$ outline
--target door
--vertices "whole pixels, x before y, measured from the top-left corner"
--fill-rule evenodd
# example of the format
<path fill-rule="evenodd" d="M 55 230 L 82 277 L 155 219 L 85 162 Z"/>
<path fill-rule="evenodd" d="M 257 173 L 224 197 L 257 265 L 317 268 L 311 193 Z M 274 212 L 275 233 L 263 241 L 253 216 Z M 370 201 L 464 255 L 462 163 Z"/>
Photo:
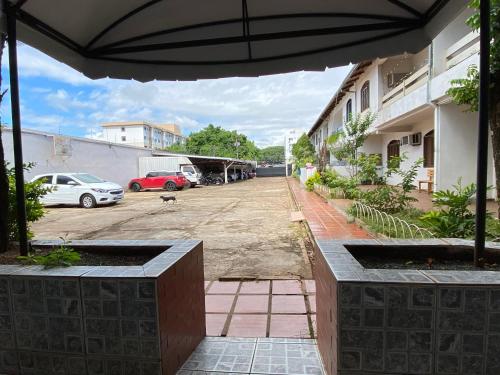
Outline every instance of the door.
<path fill-rule="evenodd" d="M 55 185 L 57 189 L 55 192 L 55 196 L 57 201 L 53 203 L 68 204 L 79 204 L 79 193 L 80 189 L 79 188 L 80 184 L 68 175 L 58 174 L 60 175 L 56 175 L 56 180 Z"/>
<path fill-rule="evenodd" d="M 44 188 L 48 188 L 52 189 L 54 185 L 52 184 L 53 182 L 53 175 L 43 175 L 36 179 L 34 182 L 42 182 L 42 187 Z M 49 204 L 53 202 L 55 198 L 55 196 L 54 192 L 48 192 L 48 193 L 40 198 L 40 202 L 43 204 Z"/>
<path fill-rule="evenodd" d="M 144 188 L 157 188 L 162 187 L 162 183 L 163 179 L 159 174 L 158 172 L 151 172 L 146 175 L 146 177 L 144 181 Z"/>

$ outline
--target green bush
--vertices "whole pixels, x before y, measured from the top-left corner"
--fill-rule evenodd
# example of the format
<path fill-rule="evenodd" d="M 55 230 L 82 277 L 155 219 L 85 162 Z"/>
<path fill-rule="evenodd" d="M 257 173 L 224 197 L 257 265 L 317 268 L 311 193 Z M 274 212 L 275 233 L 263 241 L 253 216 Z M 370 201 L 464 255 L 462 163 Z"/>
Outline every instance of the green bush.
<path fill-rule="evenodd" d="M 392 214 L 407 210 L 411 207 L 411 203 L 417 201 L 417 199 L 409 195 L 411 191 L 414 187 L 413 183 L 418 171 L 418 169 L 423 162 L 420 158 L 412 164 L 408 169 L 402 169 L 400 164 L 407 159 L 406 153 L 399 157 L 392 157 L 389 162 L 388 169 L 383 178 L 384 184 L 377 187 L 376 189 L 364 192 L 360 196 L 360 201 L 374 208 L 384 212 Z M 385 184 L 388 178 L 394 175 L 399 175 L 402 182 L 395 186 Z"/>
<path fill-rule="evenodd" d="M 326 170 L 321 173 L 321 182 L 326 186 L 331 187 L 335 187 L 336 181 L 339 177 L 339 174 L 334 170 Z"/>
<path fill-rule="evenodd" d="M 380 163 L 381 159 L 379 154 L 372 154 L 368 155 L 364 154 L 360 154 L 358 158 L 358 164 L 359 168 L 358 173 L 359 180 L 363 183 L 368 184 L 375 184 L 381 181 L 379 175 L 378 177 L 377 167 Z"/>
<path fill-rule="evenodd" d="M 438 210 L 429 211 L 419 219 L 426 224 L 440 237 L 451 237 L 464 238 L 473 237 L 475 228 L 475 215 L 468 207 L 472 202 L 473 197 L 476 192 L 476 184 L 471 184 L 466 186 L 462 186 L 460 178 L 455 186 L 453 186 L 454 190 L 446 190 L 438 191 L 433 194 L 434 205 L 440 209 Z"/>
<path fill-rule="evenodd" d="M 312 176 L 307 179 L 305 183 L 306 189 L 308 191 L 313 191 L 314 189 L 314 185 L 316 184 L 320 184 L 322 183 L 322 179 L 320 174 L 319 172 L 315 172 Z"/>
<path fill-rule="evenodd" d="M 28 238 L 32 238 L 33 234 L 29 229 L 29 224 L 38 220 L 44 216 L 44 210 L 43 206 L 40 202 L 40 198 L 51 190 L 43 187 L 42 186 L 42 182 L 38 181 L 39 182 L 25 182 L 25 193 L 26 213 L 28 225 Z M 10 168 L 7 162 L 6 166 L 9 183 L 9 198 L 8 221 L 8 233 L 10 241 L 15 241 L 19 239 L 19 235 L 17 223 L 17 208 L 16 197 L 15 174 L 14 168 Z M 27 172 L 35 165 L 32 163 L 24 164 L 24 168 Z"/>
<path fill-rule="evenodd" d="M 30 265 L 40 265 L 45 267 L 43 268 L 66 267 L 72 266 L 77 263 L 81 260 L 80 254 L 72 248 L 68 246 L 68 244 L 63 238 L 63 243 L 59 247 L 54 249 L 45 255 L 36 255 L 36 253 L 31 253 L 27 256 L 20 256 L 16 258 L 22 262 L 22 263 Z"/>

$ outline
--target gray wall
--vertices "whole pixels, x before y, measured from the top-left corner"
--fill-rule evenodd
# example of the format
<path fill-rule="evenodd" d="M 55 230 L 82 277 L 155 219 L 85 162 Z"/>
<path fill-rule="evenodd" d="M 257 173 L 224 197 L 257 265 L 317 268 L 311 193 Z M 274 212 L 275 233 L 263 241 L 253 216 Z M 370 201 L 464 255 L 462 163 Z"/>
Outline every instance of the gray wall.
<path fill-rule="evenodd" d="M 150 149 L 114 144 L 85 138 L 67 137 L 27 130 L 23 130 L 22 136 L 24 163 L 33 162 L 37 165 L 24 175 L 27 180 L 38 174 L 53 172 L 85 172 L 93 174 L 109 181 L 115 182 L 125 187 L 130 179 L 139 176 L 139 157 L 152 156 Z M 3 129 L 2 134 L 6 160 L 13 165 L 14 158 L 11 129 Z"/>

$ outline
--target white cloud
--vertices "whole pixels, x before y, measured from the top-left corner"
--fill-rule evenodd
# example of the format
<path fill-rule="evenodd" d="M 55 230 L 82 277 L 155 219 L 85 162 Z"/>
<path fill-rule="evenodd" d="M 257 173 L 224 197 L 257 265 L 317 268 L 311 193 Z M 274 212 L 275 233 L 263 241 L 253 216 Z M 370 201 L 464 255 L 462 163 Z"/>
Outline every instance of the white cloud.
<path fill-rule="evenodd" d="M 175 122 L 181 125 L 186 133 L 197 130 L 211 123 L 246 134 L 260 146 L 264 146 L 281 143 L 285 131 L 290 128 L 309 129 L 332 96 L 348 70 L 347 66 L 320 72 L 301 72 L 255 78 L 231 78 L 190 82 L 142 82 L 106 79 L 93 81 L 65 65 L 58 62 L 27 46 L 23 46 L 19 51 L 20 75 L 24 77 L 46 77 L 52 81 L 52 89 L 37 86 L 32 88 L 44 96 L 46 101 L 54 110 L 52 116 L 40 116 L 41 122 L 60 120 L 63 124 L 62 129 L 67 129 L 66 125 L 73 121 L 73 126 L 90 128 L 96 134 L 101 122 L 113 121 L 136 120 L 156 122 Z M 81 89 L 73 95 L 63 88 L 66 83 Z M 30 117 L 36 117 L 36 113 L 30 113 Z"/>

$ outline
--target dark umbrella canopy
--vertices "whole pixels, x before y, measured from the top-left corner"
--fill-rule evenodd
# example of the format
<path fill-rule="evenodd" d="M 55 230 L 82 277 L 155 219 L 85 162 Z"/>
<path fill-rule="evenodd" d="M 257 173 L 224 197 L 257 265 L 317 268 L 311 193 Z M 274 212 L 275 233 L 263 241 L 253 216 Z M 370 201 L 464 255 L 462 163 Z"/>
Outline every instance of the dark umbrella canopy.
<path fill-rule="evenodd" d="M 255 76 L 303 70 L 318 70 L 405 52 L 414 53 L 426 47 L 435 35 L 463 9 L 468 0 L 83 0 L 25 0 L 9 2 L 17 5 L 17 38 L 93 78 L 111 77 L 144 81 L 157 80 L 189 80 L 235 76 Z"/>

